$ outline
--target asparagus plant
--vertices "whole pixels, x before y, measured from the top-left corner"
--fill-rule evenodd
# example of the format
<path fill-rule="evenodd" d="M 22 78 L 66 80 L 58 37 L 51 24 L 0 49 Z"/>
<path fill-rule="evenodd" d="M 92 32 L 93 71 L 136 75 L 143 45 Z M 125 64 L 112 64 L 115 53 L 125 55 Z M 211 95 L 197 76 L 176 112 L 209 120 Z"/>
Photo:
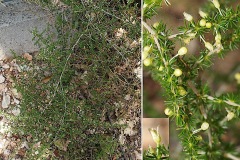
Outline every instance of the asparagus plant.
<path fill-rule="evenodd" d="M 152 18 L 157 13 L 157 9 L 162 5 L 162 0 L 144 0 L 143 9 L 143 19 L 142 23 L 143 27 L 143 62 L 144 66 L 151 74 L 154 80 L 161 84 L 164 90 L 165 102 L 166 105 L 165 114 L 171 118 L 176 124 L 183 150 L 186 159 L 197 160 L 201 159 L 206 160 L 219 160 L 225 159 L 240 160 L 240 153 L 236 151 L 237 144 L 232 144 L 224 142 L 221 138 L 229 127 L 231 122 L 239 120 L 240 112 L 240 107 L 239 90 L 233 93 L 216 94 L 211 88 L 209 84 L 201 80 L 201 72 L 210 68 L 214 63 L 214 57 L 220 57 L 224 58 L 227 52 L 238 48 L 240 40 L 240 6 L 231 6 L 225 1 L 218 2 L 218 0 L 210 0 L 205 7 L 199 9 L 199 18 L 193 16 L 186 12 L 183 13 L 184 21 L 184 25 L 178 28 L 179 33 L 173 34 L 171 30 L 167 29 L 166 24 L 161 20 L 151 26 L 147 20 Z M 189 44 L 194 39 L 198 39 L 203 46 L 199 54 L 192 53 L 188 50 Z M 235 71 L 232 76 L 236 79 L 232 83 L 240 84 L 240 73 Z M 212 34 L 214 38 L 211 40 L 206 39 L 206 34 Z M 170 5 L 169 1 L 165 0 L 166 5 Z M 177 48 L 179 42 L 181 46 Z"/>

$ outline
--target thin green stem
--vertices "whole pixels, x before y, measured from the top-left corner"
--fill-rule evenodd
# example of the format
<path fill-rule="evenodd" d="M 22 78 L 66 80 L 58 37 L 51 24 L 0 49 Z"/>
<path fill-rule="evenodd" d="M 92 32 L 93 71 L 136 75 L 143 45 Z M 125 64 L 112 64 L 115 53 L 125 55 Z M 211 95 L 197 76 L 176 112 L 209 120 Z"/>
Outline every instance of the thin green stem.
<path fill-rule="evenodd" d="M 157 39 L 156 34 L 154 30 L 152 30 L 152 29 L 146 22 L 142 21 L 143 26 L 147 29 L 150 34 L 151 32 L 151 34 L 153 37 L 159 51 L 162 59 L 165 66 L 166 68 L 167 64 L 167 63 L 163 55 L 163 53 L 160 46 L 159 42 L 158 41 L 158 37 Z"/>
<path fill-rule="evenodd" d="M 213 97 L 208 95 L 204 95 L 204 97 L 205 97 L 209 100 L 213 101 L 214 102 L 223 102 L 229 105 L 237 107 L 240 107 L 240 104 L 238 104 L 232 101 L 228 100 L 224 100 Z"/>

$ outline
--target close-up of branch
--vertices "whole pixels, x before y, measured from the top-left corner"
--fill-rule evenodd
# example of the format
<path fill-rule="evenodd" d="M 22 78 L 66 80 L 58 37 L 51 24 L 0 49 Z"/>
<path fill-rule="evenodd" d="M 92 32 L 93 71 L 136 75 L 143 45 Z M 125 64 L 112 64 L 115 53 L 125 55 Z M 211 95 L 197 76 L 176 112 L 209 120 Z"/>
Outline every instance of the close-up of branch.
<path fill-rule="evenodd" d="M 150 85 L 160 85 L 162 90 L 158 95 L 163 96 L 165 109 L 163 112 L 170 118 L 171 122 L 175 127 L 174 131 L 180 142 L 178 149 L 170 144 L 170 151 L 182 150 L 180 157 L 194 160 L 205 159 L 203 160 L 236 159 L 240 159 L 239 145 L 239 136 L 235 137 L 237 140 L 233 142 L 226 142 L 223 137 L 227 137 L 232 127 L 239 124 L 240 108 L 238 78 L 239 70 L 235 70 L 229 72 L 228 81 L 235 85 L 235 90 L 219 94 L 216 89 L 213 89 L 214 84 L 210 83 L 210 76 L 218 81 L 225 81 L 218 77 L 214 71 L 210 71 L 215 62 L 216 57 L 225 58 L 229 52 L 237 50 L 240 43 L 240 7 L 238 3 L 234 6 L 234 2 L 213 0 L 204 2 L 198 9 L 198 15 L 194 16 L 183 10 L 180 21 L 184 21 L 178 27 L 170 26 L 170 23 L 165 23 L 166 19 L 157 14 L 163 9 L 167 12 L 177 6 L 177 2 L 170 1 L 171 6 L 164 6 L 161 1 L 145 0 L 142 8 L 143 16 L 143 52 L 142 50 L 144 68 L 144 72 L 146 76 L 150 75 L 155 84 Z M 144 111 L 154 110 L 148 105 L 148 108 L 144 108 Z M 194 43 L 198 43 L 199 47 L 194 50 Z M 170 152 L 170 159 L 172 154 L 177 158 L 176 153 Z M 143 90 L 145 95 L 149 94 L 147 91 Z M 239 50 L 234 54 L 238 57 Z M 149 80 L 143 83 L 147 85 Z M 151 117 L 150 114 L 145 116 Z M 150 102 L 144 104 L 150 104 Z"/>

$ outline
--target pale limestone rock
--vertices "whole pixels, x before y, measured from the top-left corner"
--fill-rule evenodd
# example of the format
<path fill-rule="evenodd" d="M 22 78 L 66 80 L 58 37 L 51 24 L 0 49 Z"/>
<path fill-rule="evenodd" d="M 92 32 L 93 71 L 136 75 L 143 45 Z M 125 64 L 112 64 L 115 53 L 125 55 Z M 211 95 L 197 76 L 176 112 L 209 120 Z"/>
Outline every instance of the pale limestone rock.
<path fill-rule="evenodd" d="M 9 107 L 10 101 L 10 96 L 5 94 L 3 94 L 2 101 L 2 108 L 4 108 L 4 109 Z"/>
<path fill-rule="evenodd" d="M 18 116 L 20 113 L 20 109 L 18 108 L 16 108 L 12 110 L 12 114 L 16 116 Z"/>
<path fill-rule="evenodd" d="M 5 82 L 5 77 L 2 75 L 0 75 L 0 83 L 1 83 Z"/>

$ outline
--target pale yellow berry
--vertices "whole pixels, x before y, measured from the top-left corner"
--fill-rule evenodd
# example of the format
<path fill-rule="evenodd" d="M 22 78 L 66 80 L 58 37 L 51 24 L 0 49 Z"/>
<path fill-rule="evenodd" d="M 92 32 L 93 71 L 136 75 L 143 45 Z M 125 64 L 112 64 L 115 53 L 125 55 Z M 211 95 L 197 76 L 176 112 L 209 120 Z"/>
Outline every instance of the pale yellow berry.
<path fill-rule="evenodd" d="M 240 80 L 240 73 L 236 73 L 234 76 L 236 80 Z"/>
<path fill-rule="evenodd" d="M 209 22 L 206 23 L 206 28 L 211 28 L 212 26 L 213 25 Z"/>
<path fill-rule="evenodd" d="M 156 28 L 159 26 L 159 23 L 157 22 L 153 24 L 153 27 Z"/>
<path fill-rule="evenodd" d="M 199 10 L 199 14 L 202 18 L 206 18 L 208 16 L 207 13 L 203 12 L 204 11 Z"/>
<path fill-rule="evenodd" d="M 240 84 L 240 73 L 236 73 L 234 76 L 237 81 L 238 84 Z"/>
<path fill-rule="evenodd" d="M 175 69 L 173 74 L 177 77 L 181 76 L 182 74 L 182 70 L 180 69 Z"/>
<path fill-rule="evenodd" d="M 185 12 L 183 14 L 186 20 L 188 21 L 192 21 L 193 19 L 193 17 L 189 14 Z"/>
<path fill-rule="evenodd" d="M 206 20 L 205 19 L 201 19 L 199 23 L 200 25 L 200 26 L 204 27 L 206 24 Z"/>
<path fill-rule="evenodd" d="M 160 66 L 158 70 L 161 71 L 163 71 L 164 67 L 162 66 Z"/>
<path fill-rule="evenodd" d="M 203 140 L 202 136 L 200 135 L 199 134 L 196 138 L 196 140 L 201 141 Z"/>
<path fill-rule="evenodd" d="M 235 114 L 232 112 L 228 112 L 227 117 L 228 122 L 229 121 L 234 118 Z"/>
<path fill-rule="evenodd" d="M 212 44 L 208 42 L 203 42 L 205 43 L 205 47 L 210 51 L 213 51 L 213 45 Z"/>
<path fill-rule="evenodd" d="M 150 132 L 155 143 L 158 145 L 161 143 L 161 138 L 158 132 L 158 126 L 157 129 L 151 128 L 149 129 L 149 133 Z"/>
<path fill-rule="evenodd" d="M 167 107 L 164 111 L 164 113 L 168 116 L 170 116 L 174 113 L 168 108 Z"/>
<path fill-rule="evenodd" d="M 150 58 L 146 58 L 145 60 L 144 58 L 143 64 L 146 66 L 150 66 L 152 63 L 152 59 Z"/>
<path fill-rule="evenodd" d="M 187 92 L 182 86 L 179 86 L 178 89 L 179 95 L 184 96 L 188 93 Z"/>
<path fill-rule="evenodd" d="M 186 54 L 187 52 L 187 48 L 185 47 L 181 47 L 178 51 L 178 55 L 180 55 L 181 56 Z"/>
<path fill-rule="evenodd" d="M 202 130 L 207 130 L 209 127 L 209 123 L 205 122 L 203 124 L 202 122 L 201 129 Z"/>

